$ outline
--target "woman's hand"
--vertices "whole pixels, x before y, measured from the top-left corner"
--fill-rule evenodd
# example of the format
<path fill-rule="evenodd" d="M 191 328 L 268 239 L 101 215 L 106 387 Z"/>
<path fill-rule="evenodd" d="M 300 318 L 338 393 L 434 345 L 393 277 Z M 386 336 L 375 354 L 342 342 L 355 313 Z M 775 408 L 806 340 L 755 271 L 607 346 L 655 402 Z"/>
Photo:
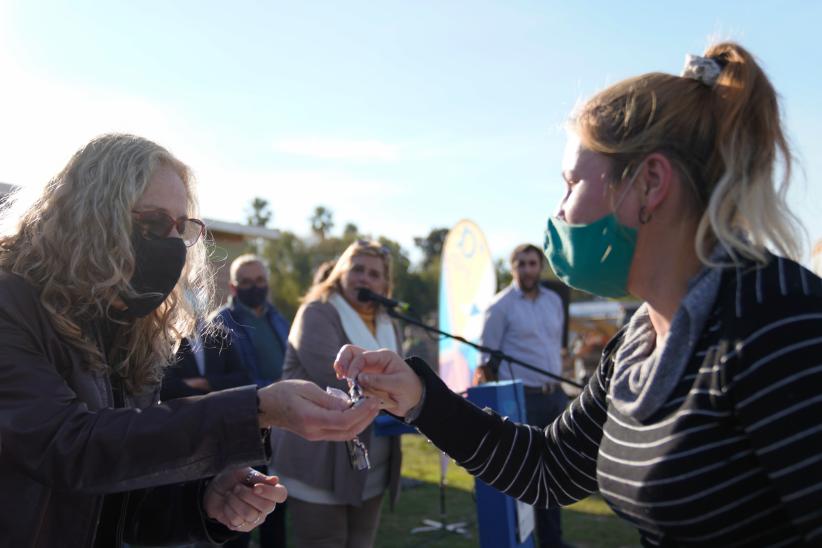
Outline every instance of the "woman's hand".
<path fill-rule="evenodd" d="M 205 493 L 203 502 L 206 513 L 210 518 L 218 521 L 232 530 L 244 532 L 250 531 L 264 521 L 266 516 L 273 511 L 277 503 L 283 503 L 287 497 L 287 489 L 279 484 L 277 476 L 268 476 L 248 467 L 223 471 L 210 482 Z"/>
<path fill-rule="evenodd" d="M 422 396 L 422 381 L 398 354 L 388 350 L 366 351 L 360 347 L 352 345 L 345 345 L 340 349 L 334 364 L 338 378 L 355 378 L 363 390 L 365 394 L 380 400 L 380 407 L 398 416 L 404 417 L 408 411 L 418 404 Z"/>
<path fill-rule="evenodd" d="M 285 380 L 270 385 L 258 391 L 260 402 L 260 424 L 264 427 L 273 426 L 291 431 L 311 441 L 323 440 L 334 441 L 348 441 L 364 430 L 374 419 L 379 412 L 379 404 L 375 399 L 368 398 L 352 408 L 344 401 L 328 394 L 312 382 L 300 380 Z"/>

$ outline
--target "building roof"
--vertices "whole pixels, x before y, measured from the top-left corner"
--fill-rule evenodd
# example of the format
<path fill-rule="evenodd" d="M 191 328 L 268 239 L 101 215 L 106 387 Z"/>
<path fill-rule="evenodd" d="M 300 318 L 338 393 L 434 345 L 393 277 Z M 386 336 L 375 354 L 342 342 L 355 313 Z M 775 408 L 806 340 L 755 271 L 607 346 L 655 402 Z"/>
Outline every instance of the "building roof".
<path fill-rule="evenodd" d="M 280 234 L 278 230 L 261 227 L 250 226 L 242 224 L 214 219 L 203 219 L 209 231 L 253 238 L 275 239 L 279 238 Z M 8 183 L 0 182 L 0 197 L 4 196 L 17 189 L 17 186 Z"/>
<path fill-rule="evenodd" d="M 213 219 L 204 218 L 203 221 L 206 225 L 207 229 L 212 233 L 217 232 L 255 238 L 278 239 L 281 233 L 277 230 L 261 227 L 245 225 L 240 223 L 231 222 Z"/>

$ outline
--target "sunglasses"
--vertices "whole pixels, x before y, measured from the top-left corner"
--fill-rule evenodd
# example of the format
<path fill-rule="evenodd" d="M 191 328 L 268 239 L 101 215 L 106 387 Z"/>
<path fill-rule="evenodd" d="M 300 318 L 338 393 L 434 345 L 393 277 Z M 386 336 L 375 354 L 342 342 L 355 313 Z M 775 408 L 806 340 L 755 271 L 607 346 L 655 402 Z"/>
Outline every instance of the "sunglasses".
<path fill-rule="evenodd" d="M 377 251 L 381 254 L 385 256 L 390 256 L 391 252 L 390 248 L 384 245 L 380 245 L 379 242 L 366 240 L 367 239 L 358 239 L 356 243 L 357 243 L 358 247 L 373 249 Z"/>
<path fill-rule="evenodd" d="M 132 211 L 133 218 L 143 238 L 150 239 L 163 239 L 168 237 L 175 228 L 187 247 L 191 247 L 204 235 L 206 228 L 204 223 L 198 219 L 191 219 L 184 216 L 176 220 L 161 210 L 149 210 L 147 211 Z"/>

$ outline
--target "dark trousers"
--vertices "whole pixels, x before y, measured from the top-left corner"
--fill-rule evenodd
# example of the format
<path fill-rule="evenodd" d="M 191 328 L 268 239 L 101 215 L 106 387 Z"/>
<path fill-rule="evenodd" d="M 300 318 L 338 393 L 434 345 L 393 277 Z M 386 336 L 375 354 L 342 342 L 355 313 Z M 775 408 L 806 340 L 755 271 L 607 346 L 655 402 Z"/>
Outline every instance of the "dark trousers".
<path fill-rule="evenodd" d="M 534 393 L 525 395 L 525 401 L 526 413 L 529 425 L 544 427 L 549 425 L 564 411 L 568 404 L 568 398 L 562 390 L 557 388 L 550 394 L 544 394 Z M 561 531 L 560 508 L 556 507 L 548 509 L 535 509 L 535 519 L 538 539 L 540 548 L 557 548 L 563 546 Z"/>
<path fill-rule="evenodd" d="M 258 526 L 257 530 L 259 531 L 261 548 L 286 548 L 286 503 L 282 503 L 277 505 L 272 513 L 269 514 L 264 522 Z M 251 537 L 251 533 L 245 533 L 236 538 L 226 542 L 223 546 L 227 548 L 247 548 Z"/>

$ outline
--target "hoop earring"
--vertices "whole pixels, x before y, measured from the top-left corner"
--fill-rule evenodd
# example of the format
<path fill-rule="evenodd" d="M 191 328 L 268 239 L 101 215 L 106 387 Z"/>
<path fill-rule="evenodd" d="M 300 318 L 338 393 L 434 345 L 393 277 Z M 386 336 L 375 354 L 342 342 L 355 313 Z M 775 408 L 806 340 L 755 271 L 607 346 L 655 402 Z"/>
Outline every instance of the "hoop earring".
<path fill-rule="evenodd" d="M 648 213 L 644 205 L 640 207 L 638 215 L 639 217 L 639 223 L 643 225 L 648 223 L 652 217 L 652 213 Z"/>

